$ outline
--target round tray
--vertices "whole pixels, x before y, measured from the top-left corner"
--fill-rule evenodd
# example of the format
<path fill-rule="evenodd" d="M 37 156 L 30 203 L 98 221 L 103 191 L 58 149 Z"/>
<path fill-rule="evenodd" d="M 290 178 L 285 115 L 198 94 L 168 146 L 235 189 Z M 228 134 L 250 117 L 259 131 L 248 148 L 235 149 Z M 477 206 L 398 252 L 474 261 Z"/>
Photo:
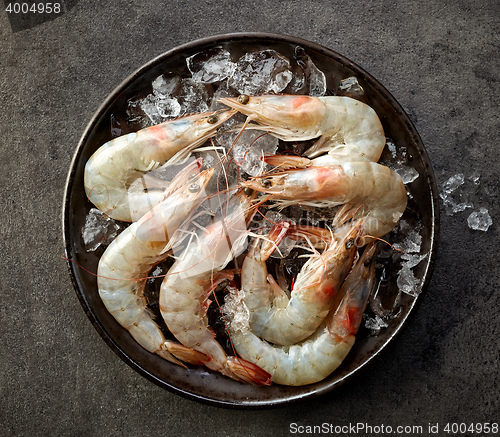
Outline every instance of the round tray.
<path fill-rule="evenodd" d="M 77 295 L 92 324 L 111 348 L 129 365 L 150 380 L 171 391 L 188 398 L 215 405 L 236 408 L 256 408 L 276 406 L 303 400 L 329 392 L 350 378 L 378 356 L 403 328 L 421 300 L 428 285 L 436 256 L 439 222 L 436 183 L 427 153 L 419 136 L 405 112 L 390 93 L 366 71 L 344 57 L 324 47 L 298 38 L 270 34 L 252 33 L 222 35 L 199 40 L 175 48 L 150 61 L 127 78 L 110 94 L 91 119 L 76 150 L 68 176 L 64 200 L 63 223 L 64 241 L 69 270 Z M 414 272 L 419 284 L 417 296 L 401 295 L 401 310 L 388 327 L 376 335 L 360 335 L 350 353 L 339 368 L 327 378 L 318 383 L 297 387 L 275 385 L 260 387 L 239 383 L 212 372 L 203 367 L 191 367 L 187 370 L 166 361 L 140 347 L 106 310 L 98 294 L 95 274 L 101 251 L 86 252 L 81 234 L 87 214 L 92 206 L 85 195 L 83 180 L 85 163 L 95 150 L 111 138 L 110 118 L 114 112 L 124 108 L 128 100 L 134 97 L 158 76 L 167 71 L 186 71 L 186 58 L 196 53 L 219 46 L 225 47 L 235 58 L 254 50 L 272 49 L 291 58 L 297 45 L 302 47 L 318 67 L 332 80 L 354 76 L 365 91 L 366 97 L 381 119 L 386 135 L 398 145 L 404 145 L 412 159 L 412 167 L 418 171 L 419 177 L 406 187 L 410 194 L 412 214 L 417 217 L 422 225 L 422 252 L 428 253 L 427 258 L 418 265 Z"/>

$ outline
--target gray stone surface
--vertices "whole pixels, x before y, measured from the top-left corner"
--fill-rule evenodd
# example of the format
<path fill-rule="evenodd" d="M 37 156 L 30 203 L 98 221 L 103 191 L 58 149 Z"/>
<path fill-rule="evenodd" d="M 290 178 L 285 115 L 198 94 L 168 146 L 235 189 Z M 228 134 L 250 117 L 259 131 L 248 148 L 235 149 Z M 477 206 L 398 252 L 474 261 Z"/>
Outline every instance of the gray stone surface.
<path fill-rule="evenodd" d="M 496 0 L 332 1 L 321 0 L 249 1 L 88 1 L 63 2 L 61 16 L 29 21 L 0 12 L 0 170 L 0 233 L 2 242 L 0 254 L 0 435 L 201 435 L 288 435 L 291 422 L 307 425 L 365 423 L 371 425 L 422 425 L 427 436 L 428 423 L 439 423 L 442 431 L 447 422 L 500 422 L 499 349 L 500 304 L 498 243 L 499 239 L 499 59 L 500 4 Z M 373 74 L 398 100 L 410 116 L 426 145 L 439 183 L 456 174 L 480 175 L 480 184 L 474 188 L 474 206 L 487 208 L 494 222 L 487 232 L 471 230 L 466 223 L 471 210 L 450 215 L 443 206 L 439 252 L 432 281 L 421 306 L 401 336 L 361 375 L 330 394 L 306 403 L 268 411 L 232 411 L 198 404 L 161 389 L 124 364 L 103 342 L 85 315 L 75 295 L 62 256 L 61 208 L 66 175 L 78 140 L 94 111 L 117 84 L 142 64 L 174 46 L 205 36 L 242 31 L 265 31 L 297 36 L 324 45 L 346 56 Z"/>

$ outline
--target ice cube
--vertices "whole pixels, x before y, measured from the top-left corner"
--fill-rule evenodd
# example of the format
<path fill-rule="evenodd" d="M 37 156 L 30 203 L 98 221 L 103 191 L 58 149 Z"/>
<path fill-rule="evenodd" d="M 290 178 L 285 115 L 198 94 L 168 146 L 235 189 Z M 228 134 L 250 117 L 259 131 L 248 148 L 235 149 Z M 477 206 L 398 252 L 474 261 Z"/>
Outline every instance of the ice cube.
<path fill-rule="evenodd" d="M 250 329 L 249 325 L 250 313 L 244 301 L 244 292 L 232 286 L 228 286 L 226 289 L 227 295 L 226 293 L 225 302 L 222 308 L 224 314 L 228 316 L 231 329 L 236 330 L 247 331 Z"/>
<path fill-rule="evenodd" d="M 386 145 L 389 150 L 390 151 L 393 158 L 396 158 L 397 156 L 396 147 L 395 143 L 391 140 L 392 139 L 386 138 Z"/>
<path fill-rule="evenodd" d="M 419 176 L 419 174 L 417 170 L 412 167 L 399 165 L 393 166 L 393 170 L 400 175 L 402 179 L 404 184 L 408 184 L 416 180 Z"/>
<path fill-rule="evenodd" d="M 96 250 L 99 246 L 108 246 L 123 228 L 112 219 L 97 209 L 96 208 L 92 208 L 87 215 L 85 223 L 82 229 L 82 236 L 85 247 L 88 252 Z"/>
<path fill-rule="evenodd" d="M 262 160 L 263 156 L 275 154 L 278 146 L 278 139 L 272 136 L 256 131 L 244 131 L 233 146 L 233 155 L 236 162 L 244 172 L 251 176 L 256 176 L 263 173 L 269 169 L 269 165 Z M 237 133 L 229 137 L 233 139 L 232 144 Z"/>
<path fill-rule="evenodd" d="M 242 94 L 254 95 L 263 94 L 271 92 L 278 93 L 284 90 L 288 84 L 292 79 L 292 73 L 290 63 L 285 57 L 273 50 L 263 50 L 263 51 L 248 53 L 244 55 L 239 59 L 233 72 L 228 79 L 228 85 Z"/>
<path fill-rule="evenodd" d="M 337 92 L 336 94 L 341 96 L 345 96 L 353 98 L 360 100 L 364 100 L 365 96 L 365 92 L 359 83 L 356 77 L 352 76 L 341 80 L 338 86 Z"/>
<path fill-rule="evenodd" d="M 221 82 L 231 75 L 235 68 L 235 64 L 231 60 L 231 56 L 229 52 L 221 47 L 217 47 L 198 53 L 186 59 L 188 68 L 192 74 L 192 79 L 197 82 L 206 83 L 212 83 Z"/>
<path fill-rule="evenodd" d="M 186 78 L 181 81 L 181 87 L 178 95 L 174 96 L 177 99 L 181 106 L 181 115 L 205 112 L 209 110 L 209 105 L 207 104 L 211 101 L 212 95 L 212 91 L 210 86 L 197 82 L 190 78 Z"/>
<path fill-rule="evenodd" d="M 487 231 L 492 224 L 492 219 L 487 209 L 482 207 L 477 211 L 473 211 L 469 216 L 467 220 L 468 225 L 471 229 L 483 231 Z"/>
<path fill-rule="evenodd" d="M 403 292 L 411 296 L 417 296 L 420 291 L 418 287 L 420 281 L 416 278 L 415 278 L 414 274 L 409 264 L 404 263 L 398 274 L 397 283 L 398 288 Z"/>
<path fill-rule="evenodd" d="M 446 181 L 443 183 L 442 188 L 443 186 L 443 191 L 445 194 L 449 194 L 456 190 L 456 189 L 464 183 L 464 174 L 457 174 L 453 176 L 452 176 Z"/>
<path fill-rule="evenodd" d="M 439 195 L 442 200 L 448 215 L 449 215 L 464 211 L 466 209 L 475 207 L 468 199 L 471 193 L 470 187 L 467 192 L 460 192 L 456 190 L 465 183 L 465 179 L 464 174 L 460 173 L 449 177 L 442 185 L 442 189 Z"/>
<path fill-rule="evenodd" d="M 181 87 L 181 83 L 182 79 L 179 75 L 172 73 L 166 73 L 157 77 L 152 83 L 152 88 L 154 96 L 163 97 L 170 97 L 179 94 Z"/>
<path fill-rule="evenodd" d="M 388 327 L 389 326 L 387 322 L 382 319 L 379 315 L 375 315 L 375 317 L 374 318 L 368 317 L 366 317 L 365 322 L 365 327 L 370 330 L 371 330 L 372 335 L 376 335 L 380 333 L 383 329 Z"/>
<path fill-rule="evenodd" d="M 294 53 L 294 57 L 297 63 L 302 69 L 304 79 L 308 86 L 308 94 L 312 96 L 324 96 L 326 92 L 326 79 L 325 75 L 314 63 L 310 57 L 302 47 L 296 46 Z"/>
<path fill-rule="evenodd" d="M 394 248 L 407 253 L 416 253 L 420 252 L 420 249 L 422 241 L 422 236 L 417 232 L 413 230 L 408 232 L 406 237 L 402 242 L 393 244 Z"/>
<path fill-rule="evenodd" d="M 411 269 L 418 265 L 421 261 L 425 259 L 428 255 L 427 253 L 422 255 L 408 254 L 406 253 L 401 255 L 401 259 L 405 260 L 405 266 Z"/>
<path fill-rule="evenodd" d="M 177 100 L 173 98 L 162 98 L 158 99 L 155 102 L 157 113 L 162 117 L 162 121 L 165 121 L 165 119 L 178 117 L 181 111 L 181 106 Z"/>

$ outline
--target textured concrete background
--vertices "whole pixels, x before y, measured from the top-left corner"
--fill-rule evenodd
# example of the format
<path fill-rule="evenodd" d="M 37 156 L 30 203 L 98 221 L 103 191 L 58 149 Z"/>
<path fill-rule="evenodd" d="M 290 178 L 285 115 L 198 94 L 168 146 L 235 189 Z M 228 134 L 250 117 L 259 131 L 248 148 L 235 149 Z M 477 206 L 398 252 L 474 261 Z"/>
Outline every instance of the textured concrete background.
<path fill-rule="evenodd" d="M 0 305 L 0 435 L 185 435 L 288 435 L 291 421 L 304 425 L 364 423 L 375 425 L 422 425 L 427 432 L 428 423 L 466 422 L 500 422 L 499 351 L 499 181 L 499 31 L 500 3 L 496 0 L 431 0 L 371 1 L 347 0 L 217 1 L 63 1 L 60 16 L 22 18 L 0 11 L 0 168 L 1 198 Z M 113 88 L 145 62 L 179 44 L 210 35 L 249 31 L 263 31 L 293 35 L 330 47 L 365 68 L 391 92 L 407 111 L 426 145 L 439 183 L 458 173 L 480 176 L 480 185 L 474 187 L 474 205 L 488 208 L 494 223 L 487 232 L 475 231 L 467 226 L 468 211 L 451 215 L 442 209 L 440 248 L 434 275 L 425 298 L 406 330 L 366 372 L 327 396 L 302 404 L 269 411 L 233 411 L 202 405 L 167 392 L 148 381 L 122 362 L 105 344 L 86 317 L 76 297 L 63 259 L 61 209 L 65 180 L 76 145 L 90 117 Z"/>

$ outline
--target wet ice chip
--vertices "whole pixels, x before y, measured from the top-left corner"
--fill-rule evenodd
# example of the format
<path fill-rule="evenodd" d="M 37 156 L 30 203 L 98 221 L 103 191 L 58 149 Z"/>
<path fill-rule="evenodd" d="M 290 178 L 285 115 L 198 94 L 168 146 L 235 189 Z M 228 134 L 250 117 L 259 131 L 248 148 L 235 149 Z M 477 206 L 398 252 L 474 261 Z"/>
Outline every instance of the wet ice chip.
<path fill-rule="evenodd" d="M 211 99 L 212 95 L 211 90 L 207 85 L 196 82 L 190 78 L 186 78 L 181 81 L 181 86 L 179 95 L 175 96 L 181 106 L 181 115 L 204 112 L 208 112 L 209 108 L 208 103 Z"/>
<path fill-rule="evenodd" d="M 192 79 L 197 82 L 206 83 L 210 84 L 211 83 L 221 82 L 231 75 L 235 68 L 235 64 L 231 60 L 231 56 L 229 52 L 221 47 L 215 47 L 215 48 L 200 52 L 186 59 L 188 68 L 192 74 Z"/>
<path fill-rule="evenodd" d="M 364 90 L 359 83 L 356 77 L 352 76 L 341 80 L 338 87 L 337 95 L 347 96 L 353 98 L 362 99 L 365 94 Z"/>
<path fill-rule="evenodd" d="M 256 176 L 268 170 L 271 167 L 263 161 L 262 158 L 267 155 L 275 154 L 278 147 L 279 139 L 269 135 L 264 135 L 260 132 L 254 131 L 244 131 L 237 141 L 233 146 L 233 155 L 236 162 L 244 172 L 251 176 Z M 236 133 L 233 137 L 232 138 L 236 137 Z"/>
<path fill-rule="evenodd" d="M 411 269 L 415 267 L 429 255 L 427 253 L 422 255 L 403 254 L 401 257 L 405 262 L 405 266 Z"/>
<path fill-rule="evenodd" d="M 372 335 L 376 335 L 389 326 L 387 322 L 382 319 L 379 315 L 374 315 L 376 316 L 372 318 L 370 317 L 366 317 L 365 322 L 365 327 L 370 330 Z"/>
<path fill-rule="evenodd" d="M 348 77 L 348 78 L 341 80 L 339 86 L 339 90 L 340 90 L 346 93 L 356 93 L 363 92 L 363 88 L 360 85 L 356 77 Z"/>
<path fill-rule="evenodd" d="M 464 174 L 459 173 L 448 178 L 442 185 L 442 189 L 439 195 L 442 200 L 448 215 L 454 214 L 474 207 L 473 203 L 468 200 L 472 194 L 470 187 L 468 187 L 465 191 L 461 192 L 456 190 L 463 185 L 465 180 Z"/>
<path fill-rule="evenodd" d="M 395 158 L 397 157 L 396 146 L 394 142 L 391 139 L 387 138 L 386 139 L 386 145 L 390 152 L 393 158 Z"/>
<path fill-rule="evenodd" d="M 279 93 L 284 90 L 292 79 L 292 74 L 290 62 L 285 57 L 273 50 L 263 50 L 263 51 L 248 53 L 243 56 L 237 61 L 235 69 L 228 79 L 228 85 L 242 94 L 253 95 L 263 94 L 271 92 Z"/>
<path fill-rule="evenodd" d="M 240 330 L 245 332 L 250 329 L 249 321 L 250 317 L 250 313 L 244 301 L 244 292 L 232 286 L 228 286 L 226 289 L 226 293 L 225 302 L 222 308 L 223 313 L 229 318 L 229 323 L 232 330 L 236 331 Z"/>
<path fill-rule="evenodd" d="M 397 283 L 398 288 L 404 293 L 409 295 L 414 296 L 418 295 L 420 291 L 418 287 L 419 285 L 419 280 L 415 277 L 413 272 L 408 264 L 404 264 L 398 274 Z"/>
<path fill-rule="evenodd" d="M 302 47 L 296 47 L 295 49 L 294 56 L 295 60 L 302 70 L 302 75 L 309 88 L 309 95 L 318 97 L 326 95 L 326 79 L 325 75 L 314 63 L 310 57 Z"/>
<path fill-rule="evenodd" d="M 477 211 L 473 211 L 469 216 L 467 220 L 469 227 L 474 230 L 487 231 L 492 224 L 492 219 L 487 209 L 482 207 Z"/>
<path fill-rule="evenodd" d="M 176 95 L 179 91 L 181 87 L 181 82 L 182 78 L 178 75 L 171 73 L 166 73 L 159 76 L 152 82 L 152 90 L 154 95 L 160 97 L 170 97 Z"/>
<path fill-rule="evenodd" d="M 82 229 L 82 236 L 85 247 L 88 252 L 96 250 L 100 245 L 105 246 L 109 245 L 122 229 L 115 221 L 104 214 L 96 208 L 92 208 L 87 215 L 85 223 Z"/>
<path fill-rule="evenodd" d="M 464 183 L 464 174 L 457 174 L 453 176 L 452 176 L 446 181 L 442 184 L 443 189 L 443 193 L 448 194 L 452 193 L 454 191 L 460 186 Z M 443 197 L 442 194 L 441 197 Z"/>
<path fill-rule="evenodd" d="M 158 124 L 164 121 L 164 117 L 159 113 L 157 105 L 155 100 L 151 95 L 140 101 L 140 108 L 148 118 L 152 125 Z"/>
<path fill-rule="evenodd" d="M 422 236 L 417 232 L 412 230 L 408 232 L 406 238 L 402 242 L 393 244 L 393 247 L 398 250 L 402 251 L 406 253 L 416 253 L 420 252 L 420 249 L 422 241 Z"/>
<path fill-rule="evenodd" d="M 480 183 L 480 175 L 476 172 L 470 176 L 469 179 L 470 180 L 475 184 L 473 185 L 479 185 Z"/>
<path fill-rule="evenodd" d="M 163 99 L 158 99 L 155 103 L 158 114 L 164 119 L 169 118 L 174 118 L 180 115 L 181 110 L 181 106 L 177 100 L 172 98 L 167 98 Z"/>
<path fill-rule="evenodd" d="M 408 184 L 416 180 L 419 176 L 419 174 L 417 170 L 412 167 L 404 166 L 396 166 L 392 169 L 402 178 L 404 184 Z"/>
<path fill-rule="evenodd" d="M 223 81 L 214 93 L 210 105 L 210 111 L 215 111 L 225 109 L 229 107 L 217 101 L 220 99 L 227 97 L 236 97 L 240 94 L 234 90 L 229 88 L 226 81 Z M 225 128 L 226 126 L 244 122 L 246 118 L 243 114 L 239 113 L 225 122 L 222 127 Z"/>

